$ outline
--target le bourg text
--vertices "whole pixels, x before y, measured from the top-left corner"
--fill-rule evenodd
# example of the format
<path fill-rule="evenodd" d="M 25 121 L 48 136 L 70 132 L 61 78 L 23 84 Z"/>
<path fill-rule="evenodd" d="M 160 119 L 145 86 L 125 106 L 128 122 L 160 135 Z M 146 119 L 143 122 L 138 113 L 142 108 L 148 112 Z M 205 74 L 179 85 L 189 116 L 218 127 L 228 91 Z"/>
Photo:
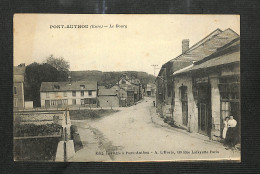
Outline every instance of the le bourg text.
<path fill-rule="evenodd" d="M 111 24 L 105 25 L 99 24 L 83 25 L 62 25 L 58 24 L 56 25 L 49 25 L 50 29 L 127 29 L 128 26 L 123 24 Z"/>

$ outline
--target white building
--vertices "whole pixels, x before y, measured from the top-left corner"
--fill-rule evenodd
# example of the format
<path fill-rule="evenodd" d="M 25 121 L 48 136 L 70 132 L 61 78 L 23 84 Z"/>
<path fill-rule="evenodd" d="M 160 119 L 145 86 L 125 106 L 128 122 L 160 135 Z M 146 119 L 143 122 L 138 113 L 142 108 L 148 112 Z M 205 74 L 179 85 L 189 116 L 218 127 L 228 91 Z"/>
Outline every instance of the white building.
<path fill-rule="evenodd" d="M 42 107 L 47 107 L 45 108 L 53 107 L 74 106 L 84 106 L 97 107 L 97 82 L 95 81 L 73 81 L 71 82 L 42 82 L 40 90 L 41 106 Z"/>

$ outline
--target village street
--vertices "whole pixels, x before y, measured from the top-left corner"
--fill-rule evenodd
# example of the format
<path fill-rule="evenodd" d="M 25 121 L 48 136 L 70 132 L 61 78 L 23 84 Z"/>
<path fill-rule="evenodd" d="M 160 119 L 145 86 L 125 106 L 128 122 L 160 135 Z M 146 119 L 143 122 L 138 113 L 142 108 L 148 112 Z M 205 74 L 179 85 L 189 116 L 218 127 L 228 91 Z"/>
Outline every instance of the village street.
<path fill-rule="evenodd" d="M 155 111 L 155 107 L 153 107 L 153 98 L 145 98 L 141 102 L 133 106 L 125 108 L 118 112 L 97 120 L 78 120 L 80 121 L 75 120 L 71 122 L 78 127 L 78 132 L 83 144 L 83 148 L 77 151 L 75 156 L 68 161 L 144 161 L 167 160 L 194 160 L 198 159 L 202 160 L 233 159 L 239 159 L 240 153 L 239 151 L 226 150 L 224 146 L 220 143 L 211 141 L 206 137 L 175 128 L 170 127 L 159 118 Z"/>

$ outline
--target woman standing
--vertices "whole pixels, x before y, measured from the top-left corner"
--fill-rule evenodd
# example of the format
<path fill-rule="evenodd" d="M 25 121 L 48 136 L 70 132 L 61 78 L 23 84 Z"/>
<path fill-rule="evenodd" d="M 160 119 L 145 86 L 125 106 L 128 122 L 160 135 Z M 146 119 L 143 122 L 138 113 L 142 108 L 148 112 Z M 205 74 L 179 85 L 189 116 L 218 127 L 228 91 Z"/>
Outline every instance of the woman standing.
<path fill-rule="evenodd" d="M 229 120 L 228 121 L 228 128 L 226 138 L 226 140 L 229 146 L 233 149 L 235 147 L 237 140 L 236 142 L 237 138 L 237 133 L 235 132 L 237 132 L 236 128 L 237 122 L 233 117 L 234 116 L 230 116 Z"/>
<path fill-rule="evenodd" d="M 222 137 L 225 141 L 226 138 L 226 134 L 228 129 L 228 123 L 229 117 L 226 117 L 224 121 L 224 128 L 222 133 Z"/>

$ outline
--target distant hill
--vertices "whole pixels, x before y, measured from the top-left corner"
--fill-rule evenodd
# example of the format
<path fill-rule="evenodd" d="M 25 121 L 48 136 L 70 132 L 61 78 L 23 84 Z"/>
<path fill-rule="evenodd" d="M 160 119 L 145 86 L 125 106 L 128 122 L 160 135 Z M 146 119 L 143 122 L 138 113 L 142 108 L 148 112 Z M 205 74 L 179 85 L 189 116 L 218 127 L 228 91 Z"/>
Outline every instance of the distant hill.
<path fill-rule="evenodd" d="M 116 84 L 122 76 L 123 74 L 127 74 L 128 77 L 130 77 L 133 75 L 137 77 L 141 82 L 144 86 L 145 85 L 149 83 L 154 83 L 155 79 L 155 77 L 145 72 L 135 71 L 125 71 L 105 72 L 93 70 L 94 71 L 71 71 L 70 73 L 71 75 L 71 79 L 74 81 L 93 80 L 97 80 L 100 86 L 101 85 L 108 86 L 112 86 Z"/>

